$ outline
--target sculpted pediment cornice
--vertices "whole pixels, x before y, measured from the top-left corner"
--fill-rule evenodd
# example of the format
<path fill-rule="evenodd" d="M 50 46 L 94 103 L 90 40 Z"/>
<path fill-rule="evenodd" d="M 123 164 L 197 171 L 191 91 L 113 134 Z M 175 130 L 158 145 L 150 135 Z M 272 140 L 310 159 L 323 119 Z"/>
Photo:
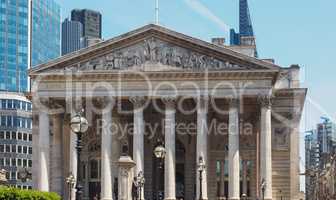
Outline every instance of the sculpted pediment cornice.
<path fill-rule="evenodd" d="M 67 70 L 88 72 L 93 71 L 110 71 L 114 72 L 131 70 L 134 71 L 200 71 L 211 70 L 216 71 L 227 70 L 232 71 L 255 70 L 278 71 L 280 68 L 276 66 L 229 50 L 224 47 L 219 47 L 191 37 L 157 26 L 153 25 L 141 28 L 149 30 L 138 30 L 113 39 L 109 40 L 88 48 L 57 59 L 48 63 L 39 66 L 30 71 L 31 76 L 43 73 L 63 72 Z"/>

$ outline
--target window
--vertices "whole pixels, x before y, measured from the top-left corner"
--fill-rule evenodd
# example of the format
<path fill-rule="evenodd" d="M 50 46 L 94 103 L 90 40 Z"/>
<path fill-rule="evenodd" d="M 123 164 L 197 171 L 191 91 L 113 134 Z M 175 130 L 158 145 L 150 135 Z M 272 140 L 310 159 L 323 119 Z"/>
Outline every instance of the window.
<path fill-rule="evenodd" d="M 12 145 L 12 153 L 16 153 L 16 145 Z"/>
<path fill-rule="evenodd" d="M 29 134 L 29 141 L 32 141 L 32 134 Z"/>
<path fill-rule="evenodd" d="M 18 153 L 22 153 L 22 146 L 18 146 Z"/>
<path fill-rule="evenodd" d="M 25 159 L 23 159 L 23 167 L 27 167 L 27 160 Z"/>
<path fill-rule="evenodd" d="M 16 180 L 17 176 L 16 178 L 16 172 L 14 171 L 12 172 L 11 173 L 11 180 Z"/>
<path fill-rule="evenodd" d="M 7 101 L 7 108 L 9 109 L 13 109 L 13 100 L 9 99 Z"/>
<path fill-rule="evenodd" d="M 2 130 L 0 133 L 0 139 L 4 139 L 5 138 L 5 134 Z"/>
<path fill-rule="evenodd" d="M 26 110 L 26 107 L 27 103 L 26 102 L 22 102 L 22 110 Z"/>
<path fill-rule="evenodd" d="M 90 163 L 90 178 L 94 179 L 98 179 L 99 178 L 98 175 L 99 171 L 98 173 L 98 161 L 96 160 L 91 160 Z"/>
<path fill-rule="evenodd" d="M 6 132 L 6 139 L 9 140 L 10 138 L 10 132 Z"/>
<path fill-rule="evenodd" d="M 28 141 L 28 138 L 26 133 L 23 133 L 23 139 L 24 141 Z"/>
<path fill-rule="evenodd" d="M 12 158 L 12 166 L 16 166 L 16 159 L 14 158 Z"/>
<path fill-rule="evenodd" d="M 28 160 L 28 167 L 32 167 L 32 160 Z"/>
<path fill-rule="evenodd" d="M 4 166 L 4 158 L 0 158 L 0 166 Z"/>
<path fill-rule="evenodd" d="M 12 152 L 11 151 L 10 145 L 6 145 L 6 152 L 8 153 Z"/>
<path fill-rule="evenodd" d="M 1 116 L 1 126 L 6 126 L 6 120 L 7 122 L 6 116 Z"/>
<path fill-rule="evenodd" d="M 10 158 L 6 158 L 6 163 L 5 164 L 6 166 L 10 166 Z"/>
<path fill-rule="evenodd" d="M 31 103 L 27 103 L 27 107 L 28 111 L 32 111 L 32 104 Z"/>
<path fill-rule="evenodd" d="M 29 147 L 28 153 L 31 154 L 32 154 L 32 147 Z"/>
<path fill-rule="evenodd" d="M 23 146 L 23 154 L 27 154 L 27 146 Z"/>
<path fill-rule="evenodd" d="M 12 127 L 12 116 L 7 116 L 7 125 L 8 127 Z"/>
<path fill-rule="evenodd" d="M 22 133 L 20 132 L 18 132 L 18 140 L 22 140 Z"/>
<path fill-rule="evenodd" d="M 3 153 L 4 153 L 4 145 L 0 145 L 0 152 Z"/>
<path fill-rule="evenodd" d="M 12 140 L 16 140 L 16 132 L 12 132 Z"/>
<path fill-rule="evenodd" d="M 1 101 L 2 109 L 7 109 L 7 100 L 6 99 L 2 99 Z"/>
<path fill-rule="evenodd" d="M 17 166 L 20 166 L 21 168 L 22 164 L 22 160 L 21 159 L 17 159 Z"/>

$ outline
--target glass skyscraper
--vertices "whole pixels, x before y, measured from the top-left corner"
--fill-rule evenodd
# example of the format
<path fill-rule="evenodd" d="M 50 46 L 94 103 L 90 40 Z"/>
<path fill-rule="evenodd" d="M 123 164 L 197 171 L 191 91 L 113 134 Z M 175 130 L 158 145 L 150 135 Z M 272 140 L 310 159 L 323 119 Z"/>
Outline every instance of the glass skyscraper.
<path fill-rule="evenodd" d="M 5 169 L 7 173 L 8 184 L 17 187 L 27 189 L 32 187 L 32 181 L 22 182 L 18 176 L 19 171 L 26 169 L 30 171 L 33 165 L 32 160 L 32 105 L 23 93 L 29 91 L 28 74 L 28 69 L 36 65 L 57 57 L 60 55 L 60 7 L 52 0 L 0 0 L 0 169 Z"/>
<path fill-rule="evenodd" d="M 28 40 L 29 22 L 29 4 L 28 0 L 0 0 L 1 4 L 0 5 L 0 53 L 0 90 L 5 91 L 27 91 L 28 85 L 27 77 L 28 59 L 29 55 L 28 46 L 29 38 Z"/>
<path fill-rule="evenodd" d="M 32 16 L 31 31 L 32 35 L 31 48 L 31 66 L 33 67 L 37 65 L 45 62 L 49 60 L 60 56 L 60 45 L 61 47 L 60 38 L 61 21 L 60 6 L 53 0 L 32 0 Z"/>
<path fill-rule="evenodd" d="M 57 57 L 60 55 L 60 7 L 52 0 L 0 0 L 0 74 L 0 91 L 23 92 L 28 91 L 28 76 L 27 72 L 28 68 Z M 30 15 L 32 20 L 30 21 Z"/>

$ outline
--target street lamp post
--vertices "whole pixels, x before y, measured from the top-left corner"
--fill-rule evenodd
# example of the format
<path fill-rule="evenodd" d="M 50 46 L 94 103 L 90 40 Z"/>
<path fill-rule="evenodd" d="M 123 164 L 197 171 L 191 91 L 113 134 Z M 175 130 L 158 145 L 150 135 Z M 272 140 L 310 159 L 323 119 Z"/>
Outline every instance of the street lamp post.
<path fill-rule="evenodd" d="M 134 183 L 136 187 L 137 191 L 139 195 L 138 196 L 138 200 L 141 200 L 142 196 L 142 188 L 143 188 L 145 184 L 145 180 L 144 175 L 142 171 L 141 170 L 135 178 L 135 183 Z"/>
<path fill-rule="evenodd" d="M 202 182 L 203 176 L 202 178 L 203 173 L 206 168 L 203 157 L 201 156 L 200 155 L 198 165 L 199 177 L 200 191 L 199 196 L 199 200 L 203 200 L 202 191 Z"/>
<path fill-rule="evenodd" d="M 266 187 L 266 183 L 265 179 L 262 179 L 261 186 L 262 196 L 262 200 L 264 200 L 264 195 Z"/>
<path fill-rule="evenodd" d="M 76 147 L 77 153 L 77 171 L 76 190 L 76 200 L 81 200 L 82 198 L 82 188 L 83 188 L 80 183 L 81 179 L 80 174 L 80 164 L 79 166 L 80 160 L 80 156 L 82 148 L 82 136 L 88 129 L 88 123 L 87 119 L 82 116 L 83 111 L 78 113 L 71 119 L 70 125 L 72 132 L 77 135 L 77 143 Z"/>
<path fill-rule="evenodd" d="M 165 157 L 166 151 L 161 140 L 158 140 L 157 144 L 154 150 L 154 154 L 157 159 L 159 159 L 159 164 L 158 169 L 161 170 L 159 169 L 163 168 L 163 161 Z M 161 181 L 160 177 L 162 176 L 158 175 L 159 179 L 158 181 L 159 181 L 158 187 L 160 185 Z"/>
<path fill-rule="evenodd" d="M 70 192 L 72 191 L 72 189 L 74 186 L 76 182 L 74 175 L 71 173 L 70 174 L 66 179 L 66 182 L 68 186 Z M 69 196 L 69 199 L 71 200 L 71 193 Z"/>

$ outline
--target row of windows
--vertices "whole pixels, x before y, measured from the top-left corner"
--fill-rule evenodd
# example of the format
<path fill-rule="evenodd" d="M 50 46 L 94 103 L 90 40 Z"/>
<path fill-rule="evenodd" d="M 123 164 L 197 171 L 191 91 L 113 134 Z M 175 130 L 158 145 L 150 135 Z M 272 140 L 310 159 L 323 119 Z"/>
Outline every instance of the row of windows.
<path fill-rule="evenodd" d="M 11 153 L 26 154 L 30 154 L 31 156 L 32 152 L 32 147 L 28 146 L 19 145 L 3 144 L 4 145 L 0 145 L 0 153 Z"/>
<path fill-rule="evenodd" d="M 31 111 L 32 109 L 32 104 L 28 102 L 18 100 L 8 99 L 2 99 L 0 100 L 1 102 L 1 109 L 7 109 L 11 110 L 14 109 L 18 109 L 26 111 Z"/>
<path fill-rule="evenodd" d="M 32 167 L 32 160 L 28 159 L 14 158 L 0 158 L 0 166 L 18 167 Z"/>
<path fill-rule="evenodd" d="M 18 180 L 18 172 L 14 171 L 10 171 L 12 172 L 7 172 L 6 175 L 7 180 L 11 180 L 14 181 Z M 23 189 L 31 189 L 31 186 L 17 185 L 15 185 L 15 187 Z"/>
<path fill-rule="evenodd" d="M 0 139 L 13 140 L 19 140 L 28 141 L 32 141 L 32 134 L 28 133 L 24 133 L 12 131 L 13 132 L 7 131 L 8 132 L 1 131 L 0 134 Z"/>
<path fill-rule="evenodd" d="M 2 126 L 9 127 L 20 128 L 31 129 L 32 127 L 32 119 L 28 118 L 21 117 L 15 116 L 1 116 L 1 121 L 0 125 Z"/>

